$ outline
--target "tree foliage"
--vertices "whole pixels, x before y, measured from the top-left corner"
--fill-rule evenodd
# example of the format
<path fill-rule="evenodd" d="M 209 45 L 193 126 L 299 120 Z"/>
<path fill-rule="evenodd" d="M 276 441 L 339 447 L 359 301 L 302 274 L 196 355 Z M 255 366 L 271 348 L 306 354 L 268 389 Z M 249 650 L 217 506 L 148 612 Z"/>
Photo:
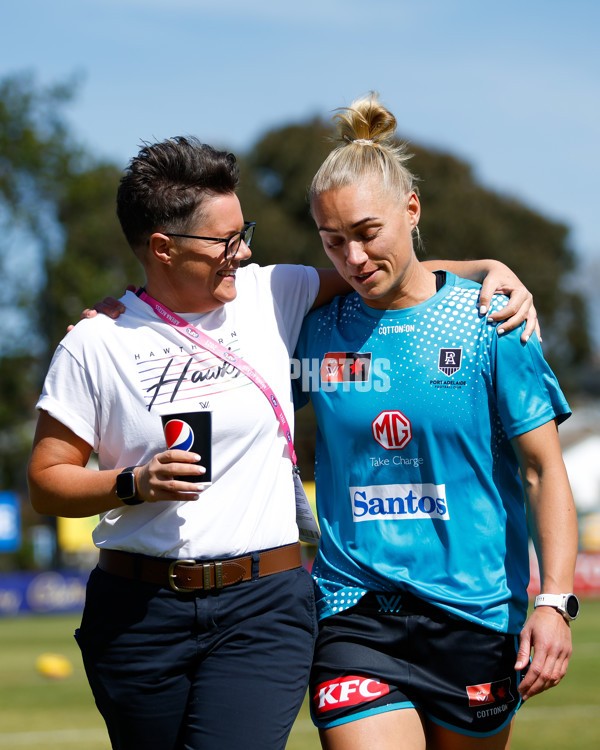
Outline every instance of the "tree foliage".
<path fill-rule="evenodd" d="M 44 279 L 40 270 L 45 258 L 56 252 L 60 229 L 56 217 L 56 202 L 65 179 L 81 160 L 82 154 L 72 141 L 62 118 L 62 109 L 73 93 L 72 83 L 45 88 L 39 87 L 32 76 L 23 74 L 5 78 L 0 83 L 0 268 L 3 280 L 2 316 L 5 322 L 0 343 L 0 386 L 2 390 L 2 405 L 0 409 L 0 483 L 2 487 L 22 488 L 25 482 L 24 467 L 31 442 L 30 426 L 39 382 L 39 344 L 44 341 L 44 330 L 36 339 L 34 322 L 38 288 L 36 284 Z M 20 309 L 20 315 L 15 315 L 15 309 Z"/>
<path fill-rule="evenodd" d="M 327 139 L 332 135 L 329 127 L 318 118 L 304 125 L 292 125 L 267 133 L 251 150 L 242 162 L 241 171 L 242 176 L 239 194 L 245 216 L 257 221 L 255 260 L 261 263 L 300 263 L 318 266 L 329 265 L 321 247 L 321 243 L 308 209 L 308 188 L 317 169 L 331 149 L 331 142 Z"/>
<path fill-rule="evenodd" d="M 74 91 L 74 82 L 60 84 L 45 88 L 38 86 L 32 74 L 21 74 L 8 77 L 0 81 L 0 194 L 4 208 L 11 221 L 19 221 L 36 231 L 42 231 L 40 202 L 44 207 L 53 203 L 62 178 L 70 172 L 83 153 L 73 143 L 63 117 L 63 106 L 72 98 Z"/>
<path fill-rule="evenodd" d="M 51 351 L 64 335 L 68 324 L 77 322 L 84 307 L 89 307 L 106 296 L 121 296 L 127 283 L 141 284 L 143 280 L 141 265 L 126 242 L 116 216 L 115 199 L 121 171 L 111 164 L 98 164 L 83 172 L 71 175 L 65 182 L 61 197 L 57 204 L 57 215 L 64 232 L 64 247 L 59 256 L 47 256 L 45 265 L 47 282 L 40 298 L 40 326 L 44 326 Z"/>

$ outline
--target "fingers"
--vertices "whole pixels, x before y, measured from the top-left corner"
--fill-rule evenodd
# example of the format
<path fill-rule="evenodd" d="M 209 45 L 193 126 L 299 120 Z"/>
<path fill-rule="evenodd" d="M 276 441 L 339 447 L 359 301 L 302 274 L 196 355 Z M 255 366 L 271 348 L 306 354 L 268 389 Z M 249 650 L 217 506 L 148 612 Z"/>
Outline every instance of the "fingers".
<path fill-rule="evenodd" d="M 512 292 L 507 305 L 501 309 L 489 314 L 488 321 L 492 323 L 498 323 L 497 334 L 501 335 L 520 326 L 525 323 L 521 336 L 521 342 L 526 343 L 535 331 L 541 342 L 541 332 L 536 309 L 533 303 L 533 297 L 526 289 L 522 288 Z M 480 315 L 482 307 L 485 307 L 485 301 L 480 298 Z"/>
<path fill-rule="evenodd" d="M 485 315 L 488 311 L 490 307 L 492 298 L 497 289 L 496 284 L 490 278 L 489 273 L 483 280 L 479 296 L 479 311 L 480 315 Z"/>
<path fill-rule="evenodd" d="M 553 609 L 545 613 L 531 617 L 521 633 L 519 650 L 514 668 L 520 670 L 526 667 L 531 649 L 533 646 L 533 657 L 526 674 L 518 688 L 523 700 L 527 699 L 557 685 L 566 674 L 569 661 L 572 652 L 570 628 L 560 614 Z"/>
<path fill-rule="evenodd" d="M 200 487 L 194 482 L 183 480 L 184 475 L 197 477 L 197 481 L 201 482 L 206 469 L 197 462 L 202 459 L 198 454 L 179 450 L 169 450 L 157 455 L 147 464 L 139 468 L 136 474 L 136 480 L 139 496 L 148 502 L 169 501 L 184 501 L 197 500 L 204 487 Z"/>
<path fill-rule="evenodd" d="M 84 317 L 93 317 L 96 313 L 96 311 L 106 315 L 116 320 L 126 310 L 125 306 L 118 299 L 111 297 L 106 297 L 103 301 L 94 305 L 94 309 L 92 311 L 86 310 L 83 311 L 82 316 L 87 312 L 94 314 L 87 315 Z"/>
<path fill-rule="evenodd" d="M 535 331 L 540 341 L 541 341 L 541 331 L 535 307 L 532 301 L 528 310 L 525 314 L 525 326 L 521 336 L 521 341 L 526 342 Z"/>
<path fill-rule="evenodd" d="M 104 314 L 111 318 L 116 319 L 123 313 L 125 312 L 126 308 L 120 301 L 112 297 L 106 297 L 103 301 L 95 304 L 92 309 L 88 308 L 84 309 L 80 315 L 80 320 L 94 317 L 99 313 Z M 126 289 L 129 291 L 135 291 L 136 287 L 133 285 L 128 285 Z M 71 331 L 75 327 L 72 325 L 68 325 L 67 332 Z"/>
<path fill-rule="evenodd" d="M 558 685 L 566 673 L 568 664 L 568 659 L 558 657 L 548 653 L 544 656 L 536 659 L 535 653 L 525 677 L 520 684 L 518 689 L 524 701 L 549 689 Z"/>
<path fill-rule="evenodd" d="M 526 289 L 522 288 L 511 292 L 508 303 L 501 309 L 494 312 L 489 316 L 489 320 L 493 322 L 499 322 L 498 330 L 499 336 L 500 334 L 513 329 L 520 325 L 527 319 L 533 306 L 533 297 Z"/>
<path fill-rule="evenodd" d="M 514 668 L 517 670 L 523 670 L 529 663 L 531 648 L 531 643 L 528 630 L 527 632 L 525 627 L 521 633 L 517 657 Z"/>
<path fill-rule="evenodd" d="M 97 311 L 94 309 L 85 308 L 81 313 L 80 316 L 80 320 L 94 317 L 97 315 Z"/>
<path fill-rule="evenodd" d="M 95 317 L 97 314 L 96 310 L 87 308 L 81 312 L 80 316 L 80 320 Z M 67 326 L 67 332 L 70 332 L 75 326 L 71 324 Z"/>

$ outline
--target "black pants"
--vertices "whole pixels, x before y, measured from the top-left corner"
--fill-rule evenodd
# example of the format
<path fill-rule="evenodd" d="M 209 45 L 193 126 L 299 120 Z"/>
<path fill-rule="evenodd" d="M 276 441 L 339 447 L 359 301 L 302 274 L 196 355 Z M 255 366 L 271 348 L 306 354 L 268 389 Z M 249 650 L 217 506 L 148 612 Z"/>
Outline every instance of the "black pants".
<path fill-rule="evenodd" d="M 90 576 L 82 625 L 76 634 L 95 701 L 106 722 L 114 750 L 268 750 L 283 749 L 306 692 L 316 630 L 312 579 L 306 570 L 301 568 L 211 592 L 183 594 L 114 576 L 97 569 Z"/>

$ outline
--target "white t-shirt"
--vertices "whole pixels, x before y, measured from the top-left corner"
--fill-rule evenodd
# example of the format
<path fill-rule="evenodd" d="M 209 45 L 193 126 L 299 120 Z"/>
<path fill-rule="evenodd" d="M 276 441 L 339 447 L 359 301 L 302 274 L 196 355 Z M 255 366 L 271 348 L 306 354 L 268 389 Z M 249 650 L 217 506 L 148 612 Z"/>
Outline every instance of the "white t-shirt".
<path fill-rule="evenodd" d="M 100 469 L 141 465 L 166 448 L 160 414 L 205 410 L 212 411 L 212 484 L 195 501 L 146 503 L 114 509 L 102 515 L 93 535 L 96 546 L 175 558 L 220 558 L 291 543 L 298 540 L 291 464 L 288 446 L 272 407 L 258 387 L 238 371 L 192 343 L 156 316 L 149 306 L 129 291 L 122 299 L 128 310 L 115 321 L 103 314 L 81 322 L 63 339 L 54 356 L 37 406 L 62 423 L 97 451 Z M 316 270 L 303 266 L 281 265 L 262 268 L 254 264 L 239 269 L 236 276 L 237 299 L 214 311 L 198 316 L 174 310 L 247 361 L 266 380 L 279 400 L 292 430 L 294 417 L 290 383 L 289 359 L 295 348 L 302 321 L 317 296 L 319 282 Z"/>

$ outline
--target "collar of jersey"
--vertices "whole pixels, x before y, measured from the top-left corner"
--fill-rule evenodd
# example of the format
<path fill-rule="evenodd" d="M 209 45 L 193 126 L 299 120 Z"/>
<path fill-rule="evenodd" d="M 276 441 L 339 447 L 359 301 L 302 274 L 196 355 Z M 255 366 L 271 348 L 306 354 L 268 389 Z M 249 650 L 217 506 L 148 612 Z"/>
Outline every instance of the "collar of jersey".
<path fill-rule="evenodd" d="M 386 318 L 396 320 L 412 316 L 420 313 L 425 309 L 445 298 L 450 292 L 455 285 L 456 279 L 454 274 L 447 272 L 445 285 L 432 296 L 423 302 L 411 307 L 396 309 L 386 309 L 384 310 L 368 306 L 357 292 L 355 293 L 363 312 L 369 316 L 378 319 Z"/>

